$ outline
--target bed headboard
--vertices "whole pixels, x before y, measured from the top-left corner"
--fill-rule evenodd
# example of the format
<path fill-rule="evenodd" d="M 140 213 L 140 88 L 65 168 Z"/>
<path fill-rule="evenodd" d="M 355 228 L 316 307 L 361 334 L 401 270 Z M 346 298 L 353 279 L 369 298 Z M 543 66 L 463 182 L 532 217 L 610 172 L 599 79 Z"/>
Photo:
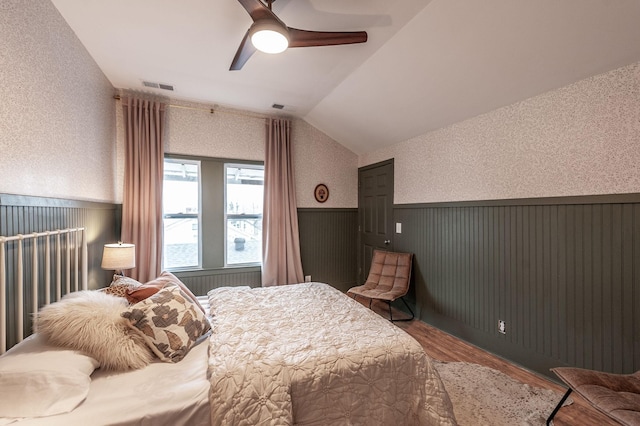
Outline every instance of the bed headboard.
<path fill-rule="evenodd" d="M 24 340 L 25 318 L 28 322 L 41 306 L 58 300 L 65 294 L 74 291 L 87 289 L 88 275 L 87 242 L 84 228 L 69 228 L 67 229 L 50 231 L 6 237 L 0 235 L 0 354 L 4 353 L 7 347 Z"/>

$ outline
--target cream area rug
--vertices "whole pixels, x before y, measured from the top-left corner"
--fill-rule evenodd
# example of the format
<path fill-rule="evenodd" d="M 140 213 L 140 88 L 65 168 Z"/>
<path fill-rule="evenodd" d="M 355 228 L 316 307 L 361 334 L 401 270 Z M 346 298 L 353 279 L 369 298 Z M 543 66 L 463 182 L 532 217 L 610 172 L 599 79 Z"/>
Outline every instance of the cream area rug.
<path fill-rule="evenodd" d="M 433 360 L 435 367 L 439 374 L 452 401 L 455 416 L 460 426 L 470 426 L 487 425 L 496 426 L 535 425 L 544 425 L 546 420 L 562 397 L 561 393 L 552 390 L 533 387 L 517 381 L 497 370 L 476 364 L 460 362 L 444 362 Z M 568 405 L 573 402 L 569 398 L 564 405 Z"/>

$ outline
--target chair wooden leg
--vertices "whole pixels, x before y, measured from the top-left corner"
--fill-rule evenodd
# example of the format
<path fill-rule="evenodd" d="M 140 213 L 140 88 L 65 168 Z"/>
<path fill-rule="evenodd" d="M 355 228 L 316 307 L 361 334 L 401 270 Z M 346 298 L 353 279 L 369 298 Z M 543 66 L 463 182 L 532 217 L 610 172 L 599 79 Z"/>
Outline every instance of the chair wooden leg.
<path fill-rule="evenodd" d="M 553 419 L 566 400 L 569 396 L 573 389 L 569 388 L 562 398 L 546 421 L 546 426 L 550 426 Z"/>

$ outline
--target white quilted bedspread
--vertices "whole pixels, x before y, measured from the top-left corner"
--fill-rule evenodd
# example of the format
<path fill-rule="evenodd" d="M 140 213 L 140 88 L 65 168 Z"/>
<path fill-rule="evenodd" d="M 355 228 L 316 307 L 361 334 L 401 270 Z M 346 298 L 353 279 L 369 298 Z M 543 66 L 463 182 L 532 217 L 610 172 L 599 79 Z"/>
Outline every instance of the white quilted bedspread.
<path fill-rule="evenodd" d="M 218 288 L 208 293 L 213 321 L 208 371 L 211 384 L 210 395 L 212 424 L 220 425 L 455 425 L 451 403 L 439 377 L 421 346 L 410 336 L 387 321 L 328 285 L 319 283 L 306 283 L 287 286 L 266 288 Z"/>

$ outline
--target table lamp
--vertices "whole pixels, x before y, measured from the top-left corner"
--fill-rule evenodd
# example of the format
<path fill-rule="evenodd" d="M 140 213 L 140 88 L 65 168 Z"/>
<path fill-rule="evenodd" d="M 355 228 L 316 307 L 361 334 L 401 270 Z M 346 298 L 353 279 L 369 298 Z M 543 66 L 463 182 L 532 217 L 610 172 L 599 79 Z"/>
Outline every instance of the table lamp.
<path fill-rule="evenodd" d="M 119 242 L 116 244 L 105 244 L 104 247 L 103 256 L 101 266 L 103 269 L 114 270 L 116 275 L 124 276 L 124 270 L 134 268 L 135 266 L 135 245 L 133 244 Z"/>

